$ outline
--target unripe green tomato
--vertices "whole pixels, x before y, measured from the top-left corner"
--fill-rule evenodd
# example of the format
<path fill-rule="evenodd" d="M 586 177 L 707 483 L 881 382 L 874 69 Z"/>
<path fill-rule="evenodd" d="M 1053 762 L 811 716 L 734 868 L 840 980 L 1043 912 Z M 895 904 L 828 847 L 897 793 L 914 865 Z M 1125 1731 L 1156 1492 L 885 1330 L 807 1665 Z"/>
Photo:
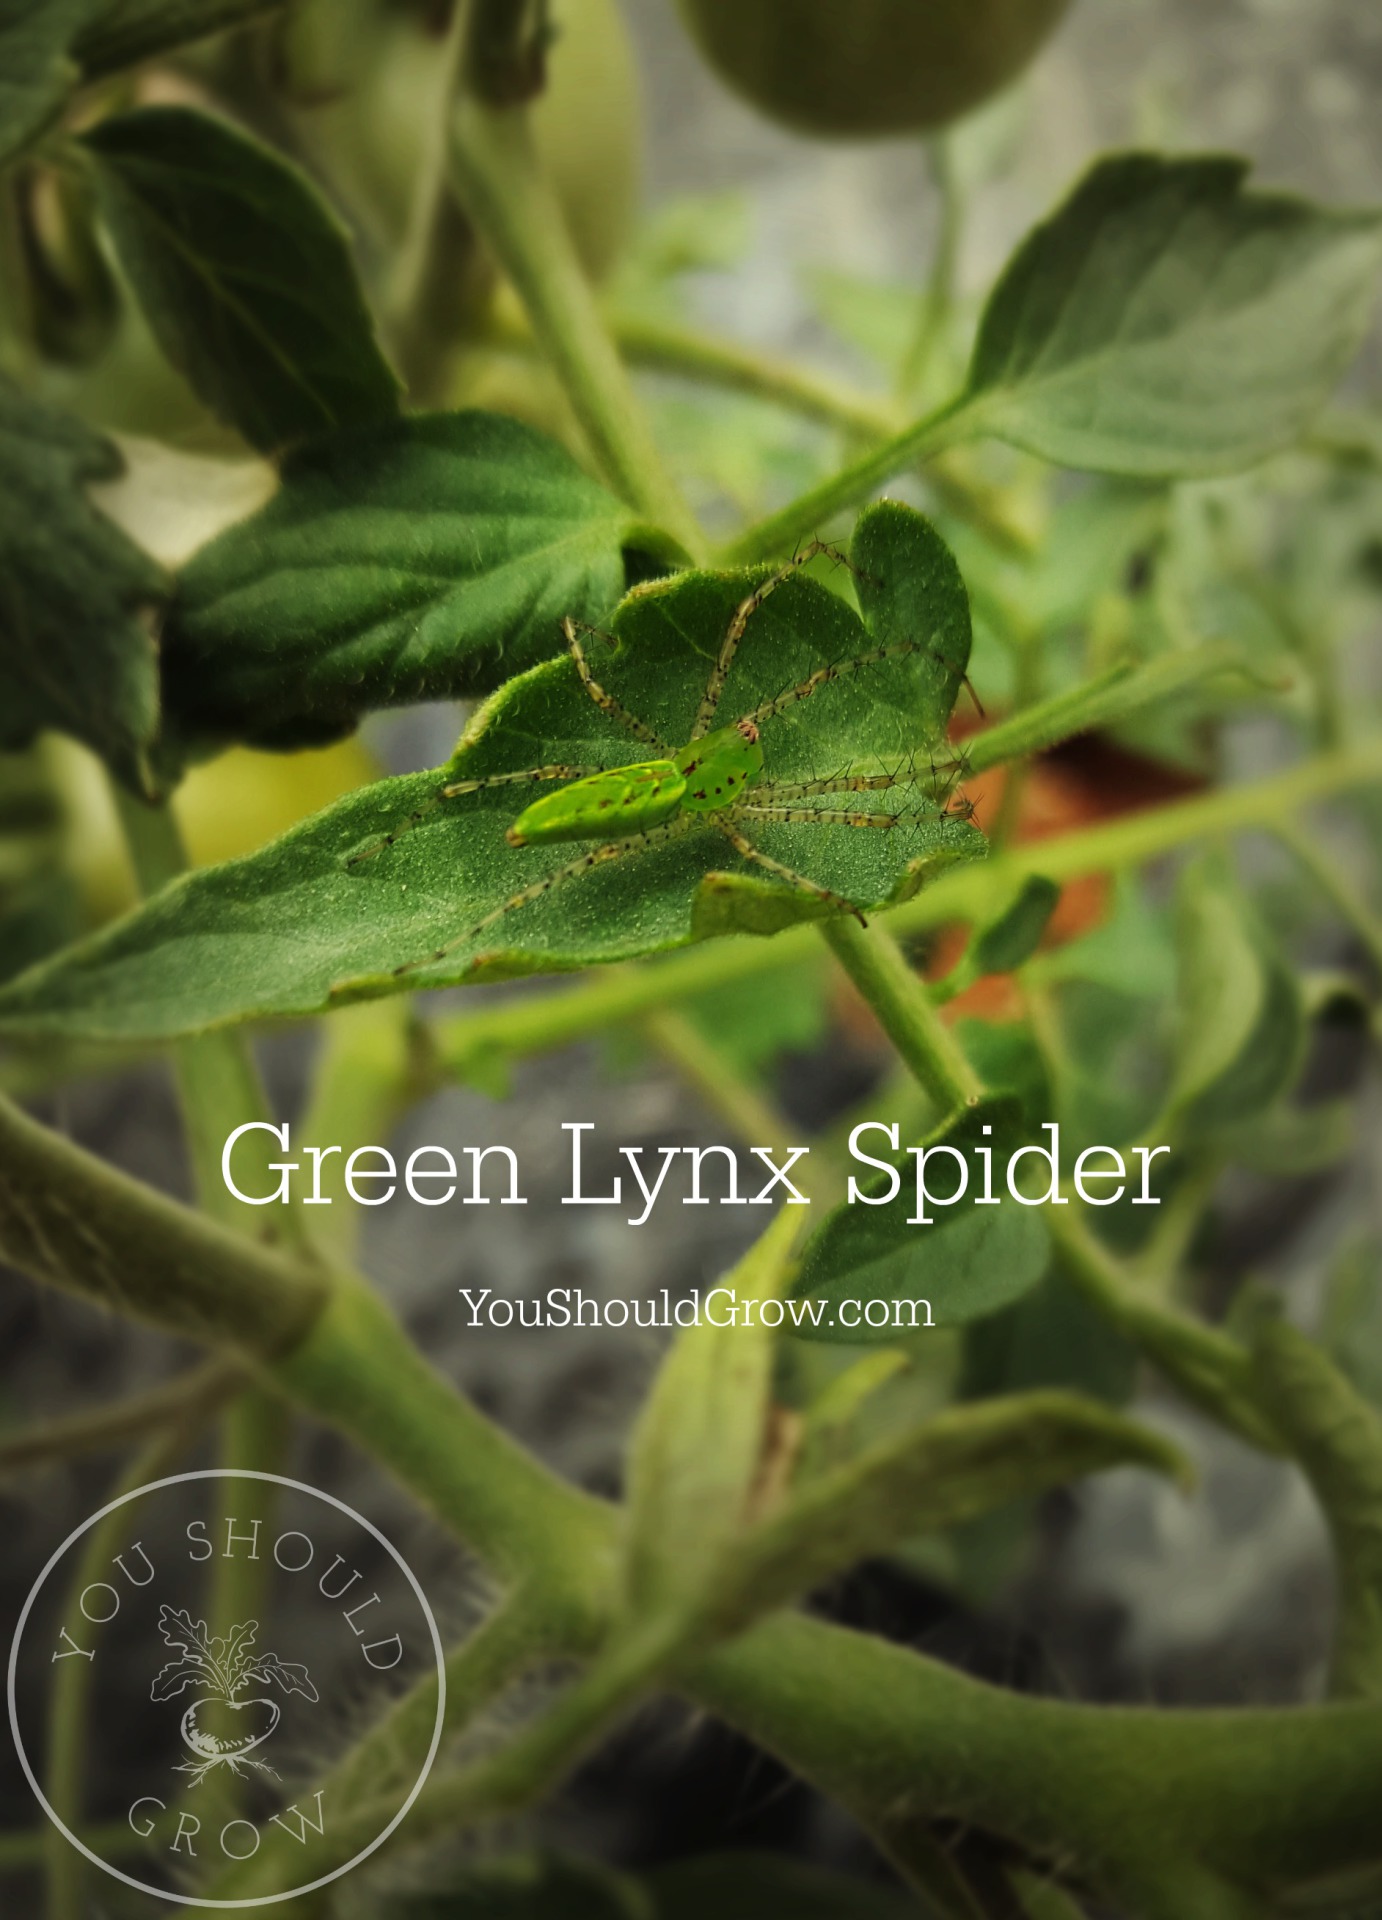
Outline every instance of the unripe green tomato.
<path fill-rule="evenodd" d="M 814 136 L 879 137 L 941 128 L 987 100 L 1026 66 L 1062 15 L 1069 0 L 678 0 L 684 18 L 705 57 L 723 80 L 764 114 L 797 131 Z"/>
<path fill-rule="evenodd" d="M 337 12 L 343 0 L 311 0 L 294 18 L 296 36 L 286 48 L 291 80 L 305 97 L 289 107 L 303 141 L 381 246 L 392 250 L 406 231 L 415 191 L 443 106 L 444 44 L 415 14 L 352 0 L 347 14 Z M 610 270 L 627 240 L 636 208 L 641 134 L 635 65 L 615 0 L 553 0 L 555 36 L 548 64 L 548 86 L 532 107 L 535 139 L 565 212 L 583 266 L 597 280 Z M 336 63 L 329 74 L 319 53 L 324 42 Z M 340 31 L 349 17 L 352 33 Z"/>

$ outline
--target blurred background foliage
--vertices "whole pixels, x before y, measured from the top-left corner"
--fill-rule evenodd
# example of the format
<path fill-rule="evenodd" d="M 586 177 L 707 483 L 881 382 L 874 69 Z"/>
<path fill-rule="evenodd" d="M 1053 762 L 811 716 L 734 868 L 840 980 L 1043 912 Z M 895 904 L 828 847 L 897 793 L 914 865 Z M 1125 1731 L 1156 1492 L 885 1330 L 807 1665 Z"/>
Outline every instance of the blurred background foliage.
<path fill-rule="evenodd" d="M 752 35 L 774 0 L 686 7 L 711 67 L 667 0 L 554 0 L 549 86 L 536 111 L 541 146 L 582 258 L 653 411 L 658 441 L 706 525 L 727 538 L 955 389 L 983 294 L 1010 248 L 1104 144 L 1245 150 L 1270 181 L 1354 205 L 1382 198 L 1382 18 L 1344 0 L 1080 0 L 1030 70 L 990 100 L 1034 47 L 1004 44 L 998 6 L 980 75 L 953 74 L 961 116 L 881 95 L 877 75 L 830 55 L 827 88 Z M 1175 1134 L 1158 1211 L 1110 1210 L 1100 1224 L 1154 1296 L 1246 1328 L 1270 1289 L 1375 1406 L 1382 1406 L 1382 1233 L 1377 1130 L 1382 813 L 1374 785 L 1304 832 L 1288 819 L 1196 855 L 1036 890 L 989 928 L 919 932 L 911 952 L 985 1077 L 1020 1096 L 1029 1129 L 1058 1118 L 1070 1146 Z M 974 604 L 973 699 L 956 739 L 1129 658 L 1148 664 L 1219 639 L 1234 642 L 1254 671 L 1196 686 L 1126 721 L 968 783 L 978 822 L 996 847 L 1054 841 L 1342 748 L 1376 727 L 1382 698 L 1382 348 L 1376 338 L 1306 444 L 1239 477 L 1166 486 L 1062 474 L 993 443 L 946 454 L 897 489 L 932 514 L 959 558 Z M 811 1442 L 828 1457 L 957 1400 L 1052 1384 L 1147 1408 L 1198 1458 L 1205 1484 L 1196 1504 L 1132 1471 L 911 1542 L 838 1587 L 834 1609 L 1010 1682 L 1092 1698 L 1230 1702 L 1309 1698 L 1322 1687 L 1333 1594 L 1323 1529 L 1297 1475 L 1169 1398 L 1057 1260 L 1041 1285 L 998 1313 L 915 1341 L 827 1403 L 859 1352 L 797 1344 L 780 1364 L 782 1406 L 834 1408 Z M 534 1294 L 557 1282 L 613 1294 L 705 1284 L 743 1244 L 718 1208 L 629 1233 L 560 1212 L 561 1157 L 545 1131 L 554 1107 L 594 1119 L 611 1143 L 723 1138 L 726 1087 L 824 1143 L 862 1117 L 921 1122 L 868 1010 L 821 959 L 756 967 L 552 1056 L 506 1041 L 504 1019 L 541 988 L 488 990 L 500 1012 L 487 1029 L 469 997 L 406 1031 L 421 1070 L 399 1139 L 492 1138 L 502 1093 L 505 1135 L 538 1173 L 525 1219 L 467 1222 L 467 1242 L 405 1202 L 366 1223 L 364 1257 L 446 1369 L 566 1472 L 606 1492 L 617 1483 L 623 1433 L 656 1357 L 641 1336 L 465 1334 L 454 1307 L 457 1284 Z M 348 225 L 369 298 L 414 404 L 507 411 L 579 447 L 573 421 L 512 296 L 458 208 L 430 208 L 443 240 L 419 231 L 418 199 L 444 79 L 445 0 L 300 0 L 280 14 L 112 80 L 82 112 L 156 102 L 213 106 L 297 159 Z M 157 349 L 81 188 L 36 158 L 8 205 L 0 353 L 38 392 L 119 439 L 128 473 L 97 490 L 104 508 L 168 566 L 269 495 L 273 473 L 206 412 Z M 655 1761 L 616 1747 L 526 1839 L 600 1841 L 631 1874 L 724 1840 L 859 1869 L 863 1845 L 842 1819 L 720 1735 L 704 1732 Z M 0 762 L 0 972 L 6 977 L 129 906 L 134 894 L 107 788 L 85 748 L 49 738 Z M 451 706 L 376 717 L 346 743 L 285 756 L 233 750 L 193 770 L 175 803 L 194 863 L 247 851 L 381 771 L 427 764 L 449 751 L 460 717 Z M 867 1912 L 864 1895 L 745 1860 L 723 1881 L 709 1861 L 644 1893 L 560 1863 L 479 1887 L 475 1913 L 514 1913 Z M 184 1187 L 174 1119 L 152 1066 L 29 1046 L 0 1059 L 0 1076 L 119 1162 Z M 149 1335 L 95 1335 L 79 1311 L 6 1296 L 4 1418 L 76 1408 L 156 1374 L 165 1350 Z M 92 1494 L 79 1461 L 5 1494 L 17 1517 L 5 1598 Z M 301 1100 L 313 1041 L 293 1031 L 264 1037 L 261 1053 L 281 1107 Z M 365 1053 L 392 1013 L 350 1015 L 337 1046 Z M 888 7 L 858 0 L 859 45 Z M 419 1895 L 390 1911 L 462 1916 Z M 911 72 L 889 39 L 883 65 Z M 28 1817 L 11 1784 L 6 1819 Z"/>

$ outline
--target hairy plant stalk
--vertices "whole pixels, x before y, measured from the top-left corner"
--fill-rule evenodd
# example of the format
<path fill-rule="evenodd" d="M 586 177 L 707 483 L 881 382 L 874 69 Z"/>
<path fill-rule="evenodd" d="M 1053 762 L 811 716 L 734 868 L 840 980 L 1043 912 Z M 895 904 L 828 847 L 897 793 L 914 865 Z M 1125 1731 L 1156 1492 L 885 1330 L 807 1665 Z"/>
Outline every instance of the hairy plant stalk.
<path fill-rule="evenodd" d="M 525 106 L 494 107 L 464 85 L 453 107 L 448 136 L 452 180 L 467 213 L 505 271 L 587 437 L 596 465 L 612 488 L 657 528 L 665 529 L 693 561 L 706 558 L 705 539 L 662 461 L 648 422 L 606 328 L 537 154 Z"/>
<path fill-rule="evenodd" d="M 720 558 L 725 565 L 770 559 L 789 553 L 798 543 L 826 529 L 839 514 L 867 499 L 890 479 L 913 466 L 926 461 L 972 435 L 974 424 L 962 395 L 872 449 L 777 512 L 756 523 L 725 548 Z"/>
<path fill-rule="evenodd" d="M 117 5 L 93 9 L 93 19 L 77 37 L 73 50 L 85 79 L 97 79 L 174 51 L 188 44 L 230 30 L 282 9 L 287 0 L 120 0 Z"/>
<path fill-rule="evenodd" d="M 52 1810 L 71 1832 L 79 1832 L 83 1824 L 85 1760 L 90 1744 L 88 1713 L 92 1669 L 89 1661 L 77 1657 L 57 1662 L 48 1702 L 45 1789 Z M 192 1400 L 186 1403 L 175 1421 L 134 1455 L 111 1496 L 115 1499 L 171 1472 L 215 1409 L 214 1402 Z M 56 1826 L 48 1828 L 45 1858 L 48 1920 L 86 1920 L 90 1865 Z M 121 1546 L 128 1513 L 119 1507 L 91 1529 L 77 1560 L 69 1591 L 75 1597 L 100 1578 Z"/>
<path fill-rule="evenodd" d="M 984 1088 L 957 1041 L 942 1022 L 922 982 L 889 932 L 875 925 L 865 929 L 843 916 L 821 923 L 823 937 L 924 1091 L 932 1098 L 944 1116 L 978 1104 Z"/>
<path fill-rule="evenodd" d="M 214 1413 L 230 1396 L 241 1391 L 249 1378 L 244 1368 L 231 1361 L 213 1360 L 184 1371 L 159 1386 L 84 1413 L 26 1428 L 0 1442 L 0 1476 L 58 1461 L 116 1448 L 177 1422 L 188 1407 L 196 1405 Z"/>
<path fill-rule="evenodd" d="M 1095 1309 L 1134 1342 L 1186 1396 L 1255 1447 L 1275 1454 L 1285 1450 L 1268 1406 L 1255 1386 L 1250 1354 L 1232 1338 L 1148 1295 L 1079 1219 L 1051 1209 L 1050 1232 L 1069 1276 Z"/>

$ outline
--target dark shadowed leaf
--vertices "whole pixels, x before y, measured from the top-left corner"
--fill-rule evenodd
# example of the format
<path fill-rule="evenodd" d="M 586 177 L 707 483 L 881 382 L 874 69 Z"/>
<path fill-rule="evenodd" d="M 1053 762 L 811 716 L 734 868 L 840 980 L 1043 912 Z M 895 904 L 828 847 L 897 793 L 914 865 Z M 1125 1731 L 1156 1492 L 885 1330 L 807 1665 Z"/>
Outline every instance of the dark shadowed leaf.
<path fill-rule="evenodd" d="M 1224 861 L 1208 855 L 1185 870 L 1178 898 L 1179 1012 L 1172 1103 L 1185 1124 L 1200 1132 L 1231 1127 L 1261 1112 L 1287 1088 L 1298 1070 L 1305 1038 L 1299 986 L 1250 903 L 1242 895 Z"/>
<path fill-rule="evenodd" d="M 1338 1610 L 1332 1657 L 1331 1691 L 1337 1695 L 1376 1700 L 1382 1696 L 1382 1420 L 1318 1346 L 1279 1317 L 1264 1316 L 1254 1344 L 1254 1365 L 1268 1405 L 1311 1483 L 1330 1526 L 1338 1572 Z"/>
<path fill-rule="evenodd" d="M 973 354 L 965 412 L 974 425 L 1063 465 L 1140 477 L 1198 475 L 1239 469 L 1294 441 L 1326 398 L 1363 341 L 1382 252 L 1382 217 L 1372 212 L 1340 212 L 1286 196 L 1244 190 L 1246 163 L 1230 157 L 1167 158 L 1134 152 L 1099 161 L 1066 202 L 1021 245 L 988 301 Z"/>
<path fill-rule="evenodd" d="M 700 1856 L 656 1870 L 646 1882 L 656 1901 L 648 1920 L 790 1920 L 920 1920 L 914 1899 L 889 1887 L 826 1870 L 784 1855 L 736 1851 Z"/>
<path fill-rule="evenodd" d="M 423 416 L 326 438 L 287 456 L 279 492 L 258 512 L 207 544 L 183 572 L 166 631 L 166 698 L 176 725 L 193 737 L 287 747 L 340 735 L 369 710 L 416 701 L 475 695 L 561 650 L 560 618 L 602 621 L 624 591 L 622 545 L 636 530 L 630 511 L 586 476 L 557 444 L 526 426 L 490 413 Z"/>
<path fill-rule="evenodd" d="M 57 117 L 78 74 L 76 65 L 68 50 L 84 20 L 96 10 L 96 0 L 0 0 L 0 165 L 17 155 Z"/>
<path fill-rule="evenodd" d="M 571 1856 L 544 1853 L 480 1863 L 462 1871 L 443 1892 L 387 1894 L 376 1910 L 380 1920 L 656 1920 L 654 1909 L 640 1884 L 599 1863 Z"/>
<path fill-rule="evenodd" d="M 1069 1388 L 1118 1405 L 1130 1399 L 1135 1379 L 1136 1349 L 1072 1284 L 1056 1261 L 1039 1284 L 1012 1305 L 965 1327 L 961 1397 L 978 1399 L 1041 1387 Z"/>
<path fill-rule="evenodd" d="M 756 1615 L 781 1605 L 859 1560 L 889 1552 L 919 1534 L 948 1528 L 1098 1470 L 1135 1463 L 1188 1480 L 1191 1472 L 1183 1455 L 1153 1431 L 1077 1394 L 1041 1391 L 948 1410 L 901 1436 L 872 1446 L 839 1469 L 814 1477 L 776 1513 L 739 1544 L 708 1607 L 719 1626 L 741 1626 Z"/>
<path fill-rule="evenodd" d="M 1011 971 L 1022 965 L 1036 950 L 1060 896 L 1060 888 L 1044 876 L 1033 874 L 1026 879 L 1015 897 L 998 916 L 975 935 L 972 947 L 972 960 L 976 972 L 981 975 Z"/>
<path fill-rule="evenodd" d="M 184 1033 L 255 1016 L 305 1014 L 345 998 L 626 959 L 675 947 L 712 932 L 760 931 L 826 912 L 820 899 L 750 865 L 705 816 L 681 838 L 635 848 L 501 913 L 517 891 L 538 884 L 600 842 L 512 848 L 504 830 L 539 789 L 507 783 L 438 802 L 442 781 L 520 771 L 547 764 L 623 767 L 653 752 L 585 696 L 571 660 L 564 656 L 510 681 L 475 718 L 449 768 L 382 782 L 354 793 L 252 856 L 184 878 L 124 921 L 16 982 L 0 1000 L 0 1018 L 16 1028 L 122 1035 Z M 882 767 L 897 784 L 861 797 L 894 827 L 755 821 L 751 836 L 769 856 L 863 908 L 907 898 L 940 869 L 983 852 L 983 837 L 928 796 L 929 765 L 938 743 L 923 731 L 934 679 L 926 646 L 832 676 L 761 726 L 766 786 Z M 688 740 L 709 671 L 736 607 L 762 570 L 737 573 L 688 573 L 628 595 L 613 619 L 614 646 L 592 642 L 601 681 L 670 745 Z M 760 606 L 730 670 L 718 717 L 724 724 L 793 689 L 825 665 L 840 669 L 869 654 L 873 638 L 843 600 L 812 581 L 796 576 Z M 922 557 L 931 556 L 921 516 L 914 516 Z M 423 963 L 400 979 L 391 969 Z"/>
<path fill-rule="evenodd" d="M 881 644 L 922 641 L 928 650 L 923 662 L 900 689 L 920 721 L 920 739 L 941 742 L 967 670 L 971 644 L 970 600 L 952 553 L 930 523 L 912 509 L 884 500 L 860 518 L 850 553 L 859 605 L 872 639 Z"/>
<path fill-rule="evenodd" d="M 74 418 L 41 405 L 0 380 L 0 750 L 23 748 L 45 727 L 68 733 L 93 748 L 128 786 L 146 786 L 145 755 L 158 721 L 157 660 L 146 617 L 162 596 L 165 584 L 161 569 L 91 504 L 87 485 L 116 477 L 123 468 L 117 449 Z"/>
<path fill-rule="evenodd" d="M 397 413 L 398 385 L 380 351 L 352 262 L 347 234 L 305 176 L 266 147 L 212 116 L 182 107 L 154 107 L 103 120 L 82 137 L 94 167 L 99 202 L 123 264 L 159 344 L 208 407 L 263 452 L 337 426 L 386 418 Z"/>
<path fill-rule="evenodd" d="M 927 1193 L 939 1196 L 961 1193 L 955 1204 L 927 1204 L 928 1223 L 910 1224 L 917 1208 L 916 1160 L 909 1154 L 893 1155 L 881 1130 L 859 1136 L 859 1152 L 893 1164 L 902 1177 L 896 1198 L 880 1204 L 891 1183 L 881 1172 L 865 1181 L 855 1169 L 863 1196 L 836 1209 L 806 1245 L 795 1293 L 827 1303 L 818 1325 L 801 1324 L 802 1337 L 853 1344 L 897 1344 L 928 1324 L 924 1309 L 913 1314 L 912 1302 L 928 1303 L 935 1326 L 955 1325 L 991 1312 L 1022 1295 L 1040 1280 L 1050 1254 L 1042 1207 L 1022 1205 L 1007 1194 L 1004 1176 L 1008 1153 L 1029 1143 L 1018 1102 L 1008 1097 L 988 1100 L 918 1143 L 924 1148 L 950 1147 L 965 1160 L 963 1188 L 959 1161 L 944 1151 L 926 1164 Z M 886 1321 L 870 1327 L 850 1301 L 891 1305 Z M 976 1204 L 984 1191 L 983 1149 L 992 1151 L 994 1204 Z M 861 1324 L 851 1325 L 841 1319 L 842 1309 Z"/>

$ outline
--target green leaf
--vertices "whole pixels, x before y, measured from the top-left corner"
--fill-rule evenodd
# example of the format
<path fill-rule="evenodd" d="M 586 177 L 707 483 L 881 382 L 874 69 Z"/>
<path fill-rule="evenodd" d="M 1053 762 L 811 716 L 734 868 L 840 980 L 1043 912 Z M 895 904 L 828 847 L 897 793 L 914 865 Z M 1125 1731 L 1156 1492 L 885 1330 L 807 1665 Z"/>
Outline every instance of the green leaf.
<path fill-rule="evenodd" d="M 829 979 L 824 967 L 811 965 L 809 955 L 789 965 L 762 972 L 681 1001 L 681 1012 L 693 1023 L 707 1045 L 733 1063 L 736 1072 L 751 1074 L 771 1067 L 783 1053 L 813 1049 L 823 1043 L 829 1027 Z"/>
<path fill-rule="evenodd" d="M 70 53 L 70 45 L 87 16 L 95 9 L 92 0 L 0 0 L 0 166 L 9 161 L 39 136 L 58 117 L 79 74 Z"/>
<path fill-rule="evenodd" d="M 212 116 L 182 107 L 153 107 L 103 120 L 81 138 L 94 167 L 98 199 L 121 260 L 159 344 L 207 406 L 263 452 L 334 427 L 389 418 L 398 412 L 398 384 L 379 348 L 354 268 L 347 234 L 306 178 L 274 152 Z"/>
<path fill-rule="evenodd" d="M 0 379 L 0 751 L 22 748 L 46 727 L 68 733 L 96 751 L 124 783 L 137 790 L 149 786 L 146 755 L 158 722 L 157 654 L 148 619 L 164 594 L 162 569 L 90 503 L 87 486 L 117 477 L 124 469 L 116 448 L 71 416 L 42 406 Z"/>
<path fill-rule="evenodd" d="M 906 1302 L 927 1301 L 937 1327 L 963 1323 L 1008 1304 L 1039 1282 L 1049 1258 L 1049 1236 L 1040 1208 L 1020 1204 L 1005 1193 L 1004 1172 L 1009 1151 L 1021 1144 L 1021 1109 L 1014 1099 L 986 1100 L 921 1143 L 924 1149 L 947 1144 L 963 1156 L 966 1166 L 965 1196 L 955 1205 L 930 1208 L 931 1224 L 909 1224 L 916 1203 L 915 1162 L 910 1155 L 892 1156 L 882 1133 L 861 1136 L 860 1150 L 895 1165 L 901 1175 L 900 1193 L 887 1204 L 868 1204 L 863 1197 L 836 1209 L 807 1244 L 794 1293 L 827 1303 L 818 1327 L 800 1326 L 802 1337 L 856 1344 L 896 1344 L 909 1336 Z M 840 1306 L 853 1300 L 899 1303 L 886 1325 L 849 1327 L 840 1323 Z M 959 1183 L 959 1167 L 948 1153 L 926 1170 L 937 1194 L 950 1193 Z M 992 1150 L 996 1206 L 975 1204 L 985 1187 L 980 1149 Z M 871 1200 L 888 1190 L 888 1177 L 881 1174 L 858 1184 Z"/>
<path fill-rule="evenodd" d="M 1304 1023 L 1298 985 L 1249 902 L 1243 898 L 1223 860 L 1208 855 L 1185 869 L 1178 897 L 1179 1017 L 1171 1105 L 1187 1126 L 1199 1132 L 1235 1126 L 1263 1110 L 1287 1088 L 1297 1072 L 1304 1043 Z"/>
<path fill-rule="evenodd" d="M 415 701 L 471 696 L 559 651 L 561 617 L 604 620 L 624 589 L 622 546 L 637 531 L 630 511 L 586 476 L 555 442 L 517 422 L 480 411 L 408 419 L 326 438 L 287 455 L 279 491 L 261 510 L 206 545 L 183 571 L 165 635 L 167 703 L 179 726 L 194 737 L 286 748 L 346 733 L 366 711 Z"/>
<path fill-rule="evenodd" d="M 1027 877 L 1013 900 L 974 937 L 971 954 L 975 972 L 981 976 L 1012 971 L 1023 964 L 1036 950 L 1060 897 L 1060 886 L 1044 876 L 1034 874 Z"/>
<path fill-rule="evenodd" d="M 680 1331 L 664 1359 L 633 1434 L 628 1475 L 626 1566 L 629 1604 L 638 1618 L 657 1608 L 688 1605 L 747 1522 L 746 1506 L 764 1453 L 776 1334 L 757 1320 L 744 1327 L 724 1312 Z M 798 1227 L 793 1209 L 785 1206 L 738 1266 L 720 1283 L 740 1301 L 776 1299 Z"/>
<path fill-rule="evenodd" d="M 654 1871 L 646 1881 L 655 1902 L 655 1920 L 767 1920 L 921 1920 L 916 1903 L 910 1896 L 890 1888 L 813 1866 L 785 1855 L 735 1851 L 721 1855 L 702 1855 Z"/>
<path fill-rule="evenodd" d="M 1138 1353 L 1129 1340 L 1077 1290 L 1056 1261 L 1038 1286 L 1010 1306 L 965 1327 L 961 1394 L 968 1400 L 1042 1387 L 1071 1389 L 1114 1404 L 1126 1402 L 1132 1394 Z"/>
<path fill-rule="evenodd" d="M 816 1477 L 738 1547 L 712 1605 L 717 1626 L 746 1624 L 751 1617 L 779 1606 L 861 1559 L 889 1551 L 916 1534 L 945 1529 L 1103 1468 L 1138 1463 L 1188 1482 L 1189 1466 L 1177 1449 L 1150 1429 L 1076 1395 L 1048 1391 L 1013 1396 L 948 1411 L 902 1437 L 876 1445 L 837 1471 Z"/>
<path fill-rule="evenodd" d="M 1382 1417 L 1361 1397 L 1318 1347 L 1280 1318 L 1268 1318 L 1260 1328 L 1252 1356 L 1266 1402 L 1314 1488 L 1330 1526 L 1340 1578 L 1332 1664 L 1331 1692 L 1347 1697 L 1382 1699 Z"/>
<path fill-rule="evenodd" d="M 381 782 L 350 795 L 255 854 L 184 878 L 118 924 L 25 976 L 0 997 L 0 1021 L 18 1030 L 123 1036 L 186 1033 L 249 1018 L 310 1013 L 343 998 L 622 960 L 682 945 L 710 931 L 752 930 L 820 915 L 821 901 L 751 867 L 712 824 L 584 870 L 482 928 L 479 923 L 591 846 L 510 847 L 504 832 L 535 789 L 501 784 L 439 802 L 441 783 L 548 764 L 625 766 L 650 752 L 586 697 L 569 656 L 511 680 L 476 717 L 447 769 Z M 891 830 L 793 822 L 755 824 L 752 837 L 768 855 L 865 909 L 910 896 L 942 864 L 983 853 L 983 837 L 910 782 L 914 760 L 927 767 L 935 743 L 919 737 L 918 713 L 933 712 L 934 675 L 924 650 L 838 673 L 760 728 L 768 781 L 807 780 L 851 768 L 880 766 L 898 773 L 899 785 L 862 797 L 903 822 Z M 688 573 L 631 593 L 614 616 L 615 646 L 593 641 L 601 682 L 667 741 L 687 740 L 710 669 L 735 610 L 763 570 L 735 574 Z M 726 722 L 800 685 L 825 662 L 837 667 L 868 653 L 873 638 L 839 596 L 796 576 L 756 611 L 730 671 L 720 712 Z M 394 974 L 454 940 L 443 961 Z"/>
<path fill-rule="evenodd" d="M 860 516 L 850 550 L 859 605 L 871 639 L 880 645 L 923 641 L 927 649 L 893 698 L 904 697 L 917 724 L 909 739 L 940 744 L 967 672 L 971 645 L 970 600 L 953 555 L 929 521 L 906 505 L 883 500 Z"/>
<path fill-rule="evenodd" d="M 598 1863 L 573 1855 L 540 1854 L 507 1860 L 483 1862 L 468 1868 L 443 1893 L 385 1893 L 379 1912 L 382 1920 L 659 1920 L 652 1903 L 638 1883 Z"/>
<path fill-rule="evenodd" d="M 1051 219 L 1038 226 L 1018 250 L 989 299 L 975 346 L 963 410 L 974 426 L 1063 465 L 1131 476 L 1172 477 L 1234 471 L 1294 442 L 1326 399 L 1361 344 L 1373 306 L 1375 274 L 1382 259 L 1382 220 L 1376 213 L 1331 211 L 1291 197 L 1244 190 L 1246 162 L 1228 157 L 1167 158 L 1136 152 L 1100 160 Z"/>
<path fill-rule="evenodd" d="M 1375 1405 L 1382 1406 L 1382 1240 L 1368 1235 L 1348 1245 L 1338 1257 L 1328 1277 L 1320 1336 L 1334 1361 L 1360 1393 Z"/>
<path fill-rule="evenodd" d="M 0 755 L 0 980 L 8 979 L 75 937 L 83 922 L 82 903 L 76 881 L 67 861 L 65 808 L 46 755 L 40 747 L 25 754 Z"/>
<path fill-rule="evenodd" d="M 1120 995 L 1150 1001 L 1168 1000 L 1176 987 L 1175 953 L 1166 914 L 1153 907 L 1137 878 L 1123 873 L 1115 878 L 1111 911 L 1092 932 L 1041 954 L 1030 964 L 1026 979 L 1047 986 L 1073 982 L 1096 985 Z"/>
<path fill-rule="evenodd" d="M 1178 695 L 1225 676 L 1246 677 L 1239 650 L 1229 645 L 1209 646 L 1168 654 L 1140 667 L 1129 661 L 1027 708 L 981 733 L 966 750 L 966 762 L 972 774 L 1020 756 L 1035 753 L 1098 728 L 1111 728 L 1150 709 L 1159 713 Z"/>

